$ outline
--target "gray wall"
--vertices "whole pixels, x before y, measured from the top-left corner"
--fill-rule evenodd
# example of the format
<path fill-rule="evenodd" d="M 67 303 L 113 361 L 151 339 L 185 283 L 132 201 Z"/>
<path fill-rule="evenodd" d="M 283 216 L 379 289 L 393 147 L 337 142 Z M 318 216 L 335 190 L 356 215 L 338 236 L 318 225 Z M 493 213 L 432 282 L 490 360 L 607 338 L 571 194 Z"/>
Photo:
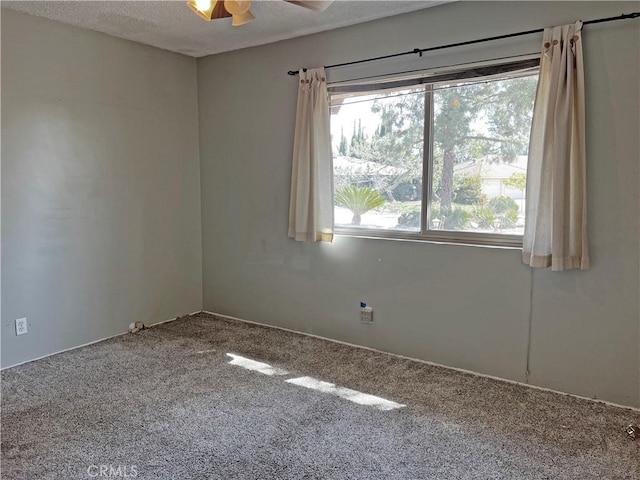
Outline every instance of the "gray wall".
<path fill-rule="evenodd" d="M 126 331 L 130 321 L 157 322 L 202 308 L 200 188 L 198 149 L 196 61 L 186 57 L 55 22 L 2 10 L 2 367 Z M 29 334 L 15 337 L 13 320 L 25 316 L 29 319 Z"/>
<path fill-rule="evenodd" d="M 285 73 L 295 67 L 325 65 L 428 46 L 635 11 L 638 3 L 603 2 L 453 3 L 452 4 L 335 31 L 200 59 L 198 69 L 203 228 L 204 307 L 209 310 L 316 334 L 488 374 L 632 406 L 640 406 L 639 223 L 639 94 L 638 21 L 630 21 L 585 27 L 589 209 L 592 269 L 586 272 L 533 271 L 522 264 L 517 250 L 339 237 L 330 245 L 306 245 L 287 240 L 287 220 L 297 79 Z M 539 51 L 540 35 L 470 47 L 415 59 L 330 71 L 330 81 L 382 68 L 412 65 L 439 65 Z M 375 325 L 360 324 L 358 310 L 361 299 L 374 307 Z M 526 374 L 528 344 L 530 376 Z"/>

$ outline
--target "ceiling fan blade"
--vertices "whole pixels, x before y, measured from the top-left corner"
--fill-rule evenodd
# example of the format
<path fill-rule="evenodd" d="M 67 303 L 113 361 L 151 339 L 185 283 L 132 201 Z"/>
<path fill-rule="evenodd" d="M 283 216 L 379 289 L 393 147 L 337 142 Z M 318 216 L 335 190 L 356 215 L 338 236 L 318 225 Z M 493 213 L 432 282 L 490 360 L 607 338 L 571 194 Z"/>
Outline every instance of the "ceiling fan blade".
<path fill-rule="evenodd" d="M 284 0 L 289 3 L 290 3 L 309 9 L 316 11 L 323 11 L 327 9 L 333 2 L 333 0 Z"/>
<path fill-rule="evenodd" d="M 224 5 L 226 10 L 233 15 L 241 15 L 246 13 L 250 10 L 251 4 L 251 0 L 225 0 Z"/>
<path fill-rule="evenodd" d="M 233 14 L 232 26 L 240 26 L 250 22 L 254 20 L 255 18 L 251 11 L 247 10 L 246 12 L 238 14 Z"/>

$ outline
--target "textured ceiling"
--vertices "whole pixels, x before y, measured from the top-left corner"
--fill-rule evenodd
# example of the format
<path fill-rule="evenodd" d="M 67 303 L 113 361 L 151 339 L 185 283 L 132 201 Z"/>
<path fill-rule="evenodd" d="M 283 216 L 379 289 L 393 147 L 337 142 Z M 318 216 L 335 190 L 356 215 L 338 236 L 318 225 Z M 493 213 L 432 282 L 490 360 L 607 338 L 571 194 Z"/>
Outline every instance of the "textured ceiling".
<path fill-rule="evenodd" d="M 317 12 L 279 0 L 254 0 L 252 8 L 256 20 L 244 26 L 232 27 L 230 18 L 206 22 L 190 11 L 184 0 L 180 1 L 9 1 L 4 0 L 1 6 L 29 14 L 47 18 L 184 54 L 197 57 L 268 43 L 327 30 L 430 7 L 451 1 L 354 0 L 337 0 L 323 12 Z"/>

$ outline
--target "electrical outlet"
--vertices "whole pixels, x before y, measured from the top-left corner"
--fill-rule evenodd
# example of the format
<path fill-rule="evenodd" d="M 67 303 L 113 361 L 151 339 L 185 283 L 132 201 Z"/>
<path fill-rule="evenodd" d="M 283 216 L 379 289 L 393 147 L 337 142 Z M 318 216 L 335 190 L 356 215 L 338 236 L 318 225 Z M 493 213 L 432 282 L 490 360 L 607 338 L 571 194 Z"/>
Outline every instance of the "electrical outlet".
<path fill-rule="evenodd" d="M 21 318 L 15 320 L 16 335 L 21 335 L 26 334 L 28 333 L 27 322 L 27 318 Z"/>
<path fill-rule="evenodd" d="M 361 322 L 366 323 L 373 323 L 373 312 L 372 307 L 368 307 L 364 306 L 366 307 L 361 307 L 360 314 L 360 316 Z"/>

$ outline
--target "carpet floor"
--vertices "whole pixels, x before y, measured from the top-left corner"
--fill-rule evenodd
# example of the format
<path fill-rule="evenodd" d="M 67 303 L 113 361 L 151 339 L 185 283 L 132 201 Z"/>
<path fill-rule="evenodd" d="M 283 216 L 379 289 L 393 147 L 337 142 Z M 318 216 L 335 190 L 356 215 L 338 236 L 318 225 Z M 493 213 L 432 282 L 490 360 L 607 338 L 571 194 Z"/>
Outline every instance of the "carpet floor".
<path fill-rule="evenodd" d="M 13 480 L 116 478 L 165 479 L 562 479 L 640 479 L 640 441 L 633 441 L 624 434 L 626 424 L 640 420 L 638 412 L 502 382 L 278 330 L 199 314 L 2 371 L 1 478 Z"/>

